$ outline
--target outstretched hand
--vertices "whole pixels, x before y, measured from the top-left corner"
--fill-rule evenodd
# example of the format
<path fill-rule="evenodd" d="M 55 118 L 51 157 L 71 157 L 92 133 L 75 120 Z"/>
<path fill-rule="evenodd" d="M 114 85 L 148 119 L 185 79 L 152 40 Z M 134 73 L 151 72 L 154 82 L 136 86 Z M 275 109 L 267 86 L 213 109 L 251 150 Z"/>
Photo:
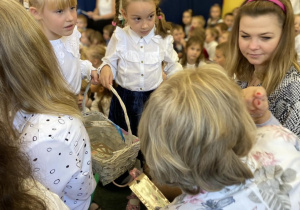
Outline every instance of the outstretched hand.
<path fill-rule="evenodd" d="M 100 78 L 99 78 L 102 85 L 103 86 L 108 89 L 110 90 L 110 85 L 112 85 L 113 77 L 112 71 L 111 70 L 109 66 L 107 65 L 105 65 L 101 70 L 100 74 Z"/>
<path fill-rule="evenodd" d="M 244 89 L 243 88 L 243 93 L 247 108 L 255 123 L 257 124 L 261 124 L 269 120 L 271 115 L 269 108 L 268 99 L 266 91 L 263 87 L 249 87 Z"/>

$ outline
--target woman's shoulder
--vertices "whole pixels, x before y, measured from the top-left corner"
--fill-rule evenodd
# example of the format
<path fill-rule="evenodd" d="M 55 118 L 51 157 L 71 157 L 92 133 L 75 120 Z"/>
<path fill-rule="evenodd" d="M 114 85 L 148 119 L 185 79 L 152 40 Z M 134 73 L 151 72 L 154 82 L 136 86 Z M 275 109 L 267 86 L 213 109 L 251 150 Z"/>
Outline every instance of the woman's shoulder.
<path fill-rule="evenodd" d="M 33 114 L 28 120 L 24 127 L 22 134 L 22 136 L 26 139 L 32 140 L 37 142 L 37 140 L 50 140 L 56 139 L 54 140 L 64 139 L 62 140 L 69 139 L 79 138 L 83 135 L 86 135 L 85 129 L 83 124 L 81 120 L 75 117 L 67 115 L 59 115 L 37 114 Z"/>

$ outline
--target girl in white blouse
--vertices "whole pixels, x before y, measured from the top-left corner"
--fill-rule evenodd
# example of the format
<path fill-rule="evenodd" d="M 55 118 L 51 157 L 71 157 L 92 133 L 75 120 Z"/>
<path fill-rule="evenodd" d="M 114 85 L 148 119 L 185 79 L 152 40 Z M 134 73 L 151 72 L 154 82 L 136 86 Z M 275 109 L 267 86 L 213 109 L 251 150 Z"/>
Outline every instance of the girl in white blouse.
<path fill-rule="evenodd" d="M 5 43 L 0 45 L 0 97 L 1 121 L 7 123 L 7 129 L 18 137 L 22 150 L 27 154 L 33 170 L 33 176 L 49 190 L 58 195 L 70 209 L 87 210 L 90 204 L 91 195 L 95 188 L 95 181 L 93 177 L 91 162 L 91 151 L 89 138 L 81 119 L 81 114 L 78 108 L 74 94 L 69 89 L 61 73 L 52 47 L 47 38 L 33 17 L 23 8 L 12 1 L 0 0 L 0 43 Z"/>
<path fill-rule="evenodd" d="M 42 27 L 45 34 L 52 45 L 60 65 L 60 68 L 65 79 L 69 85 L 69 87 L 76 95 L 80 93 L 81 81 L 86 76 L 89 80 L 91 76 L 93 84 L 98 84 L 98 75 L 96 70 L 89 61 L 80 59 L 79 42 L 81 35 L 76 26 L 77 18 L 77 12 L 76 10 L 77 0 L 63 1 L 39 0 L 29 0 L 30 6 L 29 11 Z"/>
<path fill-rule="evenodd" d="M 160 85 L 163 80 L 162 75 L 162 62 L 166 63 L 164 71 L 168 76 L 183 68 L 178 62 L 178 57 L 173 48 L 173 38 L 169 33 L 170 29 L 169 25 L 165 22 L 163 14 L 158 6 L 160 0 L 149 0 L 145 1 L 139 0 L 116 0 L 116 11 L 121 10 L 122 18 L 119 17 L 119 13 L 117 11 L 114 24 L 118 25 L 107 47 L 106 55 L 103 59 L 103 64 L 98 68 L 101 70 L 100 77 L 100 81 L 104 87 L 109 88 L 114 78 L 118 85 L 117 90 L 127 108 L 128 113 L 133 134 L 137 134 L 137 127 L 144 104 L 147 100 L 152 91 Z M 114 96 L 111 103 L 109 118 L 121 127 L 125 129 L 127 128 L 121 107 Z"/>

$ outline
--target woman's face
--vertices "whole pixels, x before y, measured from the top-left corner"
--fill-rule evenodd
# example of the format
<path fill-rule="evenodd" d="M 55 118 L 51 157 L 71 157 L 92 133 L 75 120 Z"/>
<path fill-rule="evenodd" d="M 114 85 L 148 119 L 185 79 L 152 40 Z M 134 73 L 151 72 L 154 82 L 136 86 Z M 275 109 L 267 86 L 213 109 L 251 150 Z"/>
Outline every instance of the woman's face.
<path fill-rule="evenodd" d="M 249 63 L 253 64 L 255 68 L 265 66 L 269 61 L 274 52 L 277 47 L 281 37 L 282 31 L 282 27 L 278 20 L 277 16 L 273 14 L 266 14 L 268 15 L 263 15 L 255 17 L 249 16 L 242 16 L 240 21 L 239 28 L 239 46 L 240 50 L 243 55 L 249 62 Z"/>

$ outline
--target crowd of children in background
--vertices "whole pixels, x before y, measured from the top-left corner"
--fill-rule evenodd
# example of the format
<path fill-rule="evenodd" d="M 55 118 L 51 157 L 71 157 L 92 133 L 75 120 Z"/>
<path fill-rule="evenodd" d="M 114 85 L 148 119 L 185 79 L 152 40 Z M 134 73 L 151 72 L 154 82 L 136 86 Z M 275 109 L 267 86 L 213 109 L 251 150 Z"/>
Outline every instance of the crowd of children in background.
<path fill-rule="evenodd" d="M 173 138 L 174 130 L 187 134 L 184 129 L 191 129 L 188 135 L 203 128 L 196 129 L 192 127 L 205 118 L 193 114 L 200 110 L 207 105 L 217 109 L 206 118 L 211 120 L 218 111 L 223 99 L 225 106 L 229 99 L 233 102 L 237 100 L 239 105 L 228 107 L 229 112 L 221 111 L 217 117 L 224 112 L 223 122 L 216 124 L 216 131 L 226 124 L 226 119 L 237 114 L 237 124 L 245 125 L 246 129 L 228 125 L 232 130 L 228 129 L 237 139 L 230 151 L 241 164 L 240 157 L 250 155 L 250 145 L 243 151 L 239 145 L 240 138 L 235 132 L 249 132 L 255 129 L 254 124 L 282 125 L 294 133 L 279 128 L 280 137 L 286 135 L 294 145 L 292 150 L 299 151 L 299 120 L 300 34 L 300 14 L 292 15 L 290 3 L 284 0 L 255 1 L 250 0 L 222 17 L 220 5 L 215 4 L 211 6 L 208 20 L 199 14 L 194 14 L 192 9 L 185 10 L 182 15 L 182 24 L 168 23 L 159 7 L 160 0 L 106 0 L 107 8 L 100 7 L 102 0 L 97 0 L 97 6 L 93 12 L 77 15 L 76 8 L 77 0 L 72 0 L 59 2 L 48 0 L 29 0 L 28 15 L 17 5 L 11 5 L 4 9 L 7 0 L 3 0 L 0 10 L 7 11 L 15 9 L 22 13 L 24 18 L 17 17 L 21 25 L 14 21 L 11 26 L 24 32 L 24 36 L 13 36 L 8 26 L 0 35 L 2 41 L 14 37 L 14 43 L 7 41 L 7 47 L 0 51 L 15 57 L 16 51 L 10 52 L 16 46 L 21 53 L 19 59 L 30 73 L 24 74 L 18 63 L 0 56 L 1 67 L 1 94 L 13 96 L 5 103 L 0 103 L 8 125 L 0 124 L 0 134 L 5 126 L 10 133 L 17 129 L 17 134 L 6 134 L 28 143 L 27 149 L 22 149 L 28 156 L 38 182 L 59 196 L 70 209 L 89 209 L 92 194 L 96 185 L 92 172 L 91 159 L 91 148 L 88 135 L 81 121 L 81 112 L 95 111 L 100 112 L 122 128 L 127 129 L 121 106 L 110 90 L 111 85 L 115 88 L 127 108 L 130 124 L 134 135 L 138 135 L 141 140 L 142 149 L 152 171 L 158 162 L 152 162 L 151 157 L 157 152 L 148 148 L 155 140 L 171 142 L 166 137 L 150 139 L 150 132 L 159 135 L 171 128 L 170 135 L 164 135 L 175 141 L 181 134 Z M 248 54 L 251 47 L 250 38 L 256 40 L 258 33 L 263 42 L 262 47 L 266 54 L 263 63 L 258 59 L 259 55 Z M 253 178 L 250 161 L 246 176 L 242 176 L 243 180 L 232 183 L 228 180 L 212 190 L 217 192 L 235 184 L 249 184 L 248 179 Z M 188 183 L 188 189 L 178 181 L 177 185 L 200 198 L 204 192 L 199 189 L 206 183 Z M 169 111 L 172 121 L 167 128 L 155 129 L 157 118 Z M 189 95 L 191 91 L 196 93 L 194 97 L 209 97 L 209 101 L 196 98 L 182 101 L 181 96 Z M 266 23 L 262 20 L 266 20 L 274 33 L 261 36 L 261 28 L 267 28 Z M 188 115 L 192 116 L 185 119 L 194 123 L 187 127 L 176 125 Z M 294 40 L 298 58 L 292 56 L 295 49 L 283 48 L 286 44 L 294 45 Z M 190 197 L 178 197 L 172 205 L 182 205 L 181 201 Z M 243 90 L 244 97 L 241 97 L 241 90 L 228 76 L 234 77 Z M 172 109 L 173 96 L 179 100 L 177 109 Z M 298 191 L 299 175 L 292 186 Z M 8 19 L 2 17 L 3 27 L 8 25 Z M 253 136 L 249 134 L 249 144 L 254 145 Z M 8 12 L 5 17 L 15 18 L 13 12 Z M 203 160 L 201 148 L 195 153 Z M 128 202 L 127 209 L 133 209 L 137 207 Z M 150 97 L 149 103 L 143 116 L 144 106 Z M 177 180 L 168 180 L 170 175 L 166 173 L 166 183 Z M 219 94 L 207 94 L 202 90 L 215 92 Z M 27 32 L 26 26 L 35 19 Z M 198 146 L 209 143 L 204 139 Z M 300 160 L 299 154 L 295 152 L 294 157 Z M 192 169 L 199 161 L 192 157 L 197 163 L 192 163 Z M 296 205 L 294 197 L 290 206 Z M 244 99 L 252 102 L 245 105 Z M 155 116 L 155 111 L 164 111 Z M 53 8 L 60 9 L 52 14 Z M 188 205 L 196 205 L 197 203 L 188 202 Z M 57 157 L 63 159 L 57 164 Z M 209 193 L 210 187 L 203 187 Z M 261 130 L 262 134 L 272 134 Z M 222 139 L 227 134 L 220 133 Z M 189 142 L 184 142 L 185 146 L 189 147 Z M 223 162 L 231 162 L 222 157 Z M 295 173 L 299 171 L 299 167 L 295 167 Z M 206 177 L 214 183 L 214 178 Z M 185 154 L 180 158 L 191 157 Z M 133 200 L 138 198 L 132 193 Z M 294 29 L 290 26 L 294 20 Z M 165 79 L 176 73 L 171 79 Z M 282 49 L 283 55 L 276 48 Z M 283 144 L 289 142 L 281 139 Z M 83 191 L 78 194 L 77 188 Z M 212 127 L 205 130 L 213 131 Z M 239 189 L 235 192 L 245 192 Z M 258 10 L 263 12 L 256 14 Z"/>

